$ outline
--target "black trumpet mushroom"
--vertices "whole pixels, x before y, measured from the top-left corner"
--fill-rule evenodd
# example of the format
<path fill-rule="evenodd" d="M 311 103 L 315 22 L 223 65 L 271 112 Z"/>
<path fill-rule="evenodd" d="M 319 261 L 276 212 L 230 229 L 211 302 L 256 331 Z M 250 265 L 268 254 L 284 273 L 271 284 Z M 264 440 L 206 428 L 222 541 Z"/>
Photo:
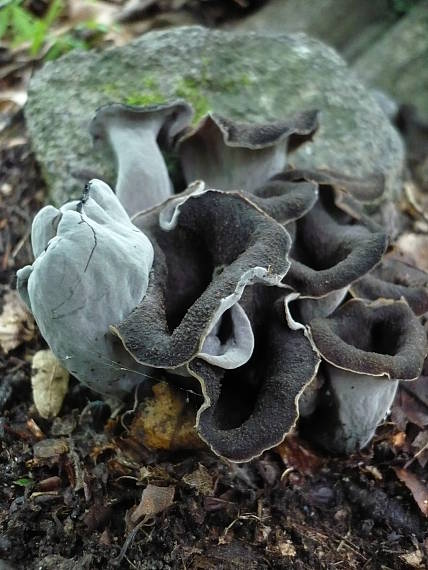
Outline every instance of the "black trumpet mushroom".
<path fill-rule="evenodd" d="M 424 361 L 426 338 L 417 316 L 427 311 L 427 280 L 424 273 L 385 258 L 390 239 L 365 211 L 384 198 L 383 176 L 378 174 L 363 181 L 327 171 L 298 171 L 287 166 L 293 150 L 316 135 L 318 112 L 310 110 L 286 120 L 259 125 L 236 122 L 216 114 L 205 116 L 195 128 L 191 126 L 193 111 L 184 100 L 140 109 L 116 103 L 99 108 L 89 128 L 96 144 L 109 145 L 118 164 L 115 193 L 100 180 L 90 180 L 80 200 L 70 201 L 59 209 L 47 206 L 36 215 L 32 229 L 33 264 L 18 271 L 18 290 L 32 312 L 44 338 L 65 367 L 81 381 L 100 393 L 121 395 L 149 376 L 161 374 L 176 384 L 195 384 L 202 400 L 196 418 L 197 432 L 216 454 L 235 462 L 247 461 L 280 443 L 300 423 L 308 436 L 333 452 L 351 452 L 367 444 L 391 404 L 398 380 L 417 378 Z M 173 153 L 187 188 L 179 193 L 164 157 Z"/>

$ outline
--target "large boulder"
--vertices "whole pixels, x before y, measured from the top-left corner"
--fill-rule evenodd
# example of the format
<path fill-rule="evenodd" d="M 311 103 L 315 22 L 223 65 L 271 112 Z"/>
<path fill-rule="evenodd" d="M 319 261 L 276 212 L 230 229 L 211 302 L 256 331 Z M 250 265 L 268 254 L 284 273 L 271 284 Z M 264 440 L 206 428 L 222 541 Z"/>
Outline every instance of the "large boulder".
<path fill-rule="evenodd" d="M 114 170 L 111 160 L 94 153 L 88 131 L 88 124 L 98 106 L 113 101 L 140 104 L 159 102 L 169 99 L 184 98 L 191 102 L 200 116 L 210 109 L 233 118 L 248 121 L 270 120 L 289 116 L 298 111 L 316 108 L 321 110 L 320 127 L 312 144 L 303 145 L 292 158 L 296 167 L 324 167 L 355 176 L 383 172 L 386 178 L 387 196 L 394 197 L 400 192 L 403 161 L 402 141 L 372 96 L 358 80 L 334 50 L 302 34 L 273 36 L 208 30 L 200 27 L 187 27 L 163 31 L 151 32 L 123 47 L 109 49 L 102 52 L 71 53 L 57 61 L 45 65 L 32 79 L 26 113 L 34 147 L 55 202 L 61 202 L 80 192 L 85 181 L 95 175 L 114 183 Z"/>

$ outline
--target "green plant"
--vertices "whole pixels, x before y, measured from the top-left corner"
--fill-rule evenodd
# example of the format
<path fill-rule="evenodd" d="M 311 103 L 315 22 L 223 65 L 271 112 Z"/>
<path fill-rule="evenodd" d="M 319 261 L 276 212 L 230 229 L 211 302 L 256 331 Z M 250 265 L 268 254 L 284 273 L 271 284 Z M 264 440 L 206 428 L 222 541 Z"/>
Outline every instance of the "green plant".
<path fill-rule="evenodd" d="M 16 47 L 26 43 L 29 43 L 29 52 L 31 56 L 36 56 L 40 51 L 52 26 L 60 15 L 63 9 L 63 0 L 53 0 L 46 14 L 41 18 L 32 15 L 26 8 L 22 6 L 22 0 L 10 0 L 0 4 L 1 13 L 0 24 L 0 39 L 4 37 L 9 39 L 12 47 Z"/>
<path fill-rule="evenodd" d="M 404 15 L 408 13 L 415 5 L 419 3 L 420 0 L 390 0 L 392 9 L 397 15 Z"/>
<path fill-rule="evenodd" d="M 82 22 L 65 33 L 54 33 L 53 27 L 61 16 L 64 6 L 64 0 L 53 0 L 49 8 L 43 17 L 34 16 L 23 4 L 23 0 L 6 0 L 0 3 L 0 39 L 4 38 L 12 48 L 28 45 L 29 56 L 35 57 L 39 55 L 43 46 L 47 47 L 44 60 L 52 60 L 74 49 L 84 50 L 91 49 L 103 35 L 109 31 L 108 27 L 91 20 Z"/>

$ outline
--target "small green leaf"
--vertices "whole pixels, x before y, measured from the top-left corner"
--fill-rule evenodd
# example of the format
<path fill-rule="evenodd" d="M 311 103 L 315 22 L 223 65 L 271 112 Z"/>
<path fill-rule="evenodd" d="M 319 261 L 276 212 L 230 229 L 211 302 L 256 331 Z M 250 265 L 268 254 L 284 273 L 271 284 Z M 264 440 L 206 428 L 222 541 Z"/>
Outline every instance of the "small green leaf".
<path fill-rule="evenodd" d="M 52 25 L 59 17 L 64 7 L 63 0 L 54 0 L 50 6 L 43 20 L 46 26 L 46 29 L 49 29 Z"/>
<path fill-rule="evenodd" d="M 11 10 L 12 19 L 11 23 L 13 38 L 13 44 L 18 45 L 27 41 L 32 40 L 36 20 L 24 9 L 17 5 L 12 5 Z"/>
<path fill-rule="evenodd" d="M 68 52 L 72 50 L 80 50 L 85 51 L 89 49 L 88 44 L 83 40 L 78 39 L 74 37 L 70 34 L 65 34 L 62 36 L 58 37 L 52 46 L 46 54 L 44 58 L 45 61 L 50 61 L 54 60 Z"/>
<path fill-rule="evenodd" d="M 10 15 L 10 11 L 9 7 L 4 7 L 0 19 L 0 39 L 4 36 L 9 26 L 10 20 L 11 19 Z"/>
<path fill-rule="evenodd" d="M 45 23 L 42 21 L 35 22 L 31 46 L 30 51 L 31 56 L 36 56 L 42 47 L 46 37 L 47 29 Z"/>
<path fill-rule="evenodd" d="M 13 482 L 14 484 L 22 487 L 26 487 L 33 484 L 35 482 L 31 479 L 26 477 L 23 477 Z"/>

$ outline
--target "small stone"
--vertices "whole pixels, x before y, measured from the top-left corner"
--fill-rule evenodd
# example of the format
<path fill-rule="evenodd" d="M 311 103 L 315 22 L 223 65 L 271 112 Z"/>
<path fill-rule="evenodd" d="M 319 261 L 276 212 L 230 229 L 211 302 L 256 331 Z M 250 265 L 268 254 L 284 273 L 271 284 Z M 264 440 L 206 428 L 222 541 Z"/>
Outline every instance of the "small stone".
<path fill-rule="evenodd" d="M 46 439 L 41 441 L 34 444 L 33 449 L 35 457 L 42 459 L 46 459 L 54 457 L 68 452 L 68 446 L 66 441 L 61 439 Z"/>
<path fill-rule="evenodd" d="M 34 354 L 32 365 L 32 377 L 31 381 L 32 385 L 34 402 L 39 413 L 44 419 L 50 419 L 56 416 L 59 412 L 68 389 L 69 378 L 69 374 L 62 366 L 51 350 L 41 350 Z"/>
<path fill-rule="evenodd" d="M 13 188 L 11 184 L 6 182 L 2 184 L 0 188 L 0 192 L 3 196 L 7 197 L 11 195 L 13 190 Z"/>
<path fill-rule="evenodd" d="M 340 509 L 335 513 L 334 518 L 336 521 L 341 523 L 345 522 L 348 518 L 348 512 L 344 509 Z"/>

